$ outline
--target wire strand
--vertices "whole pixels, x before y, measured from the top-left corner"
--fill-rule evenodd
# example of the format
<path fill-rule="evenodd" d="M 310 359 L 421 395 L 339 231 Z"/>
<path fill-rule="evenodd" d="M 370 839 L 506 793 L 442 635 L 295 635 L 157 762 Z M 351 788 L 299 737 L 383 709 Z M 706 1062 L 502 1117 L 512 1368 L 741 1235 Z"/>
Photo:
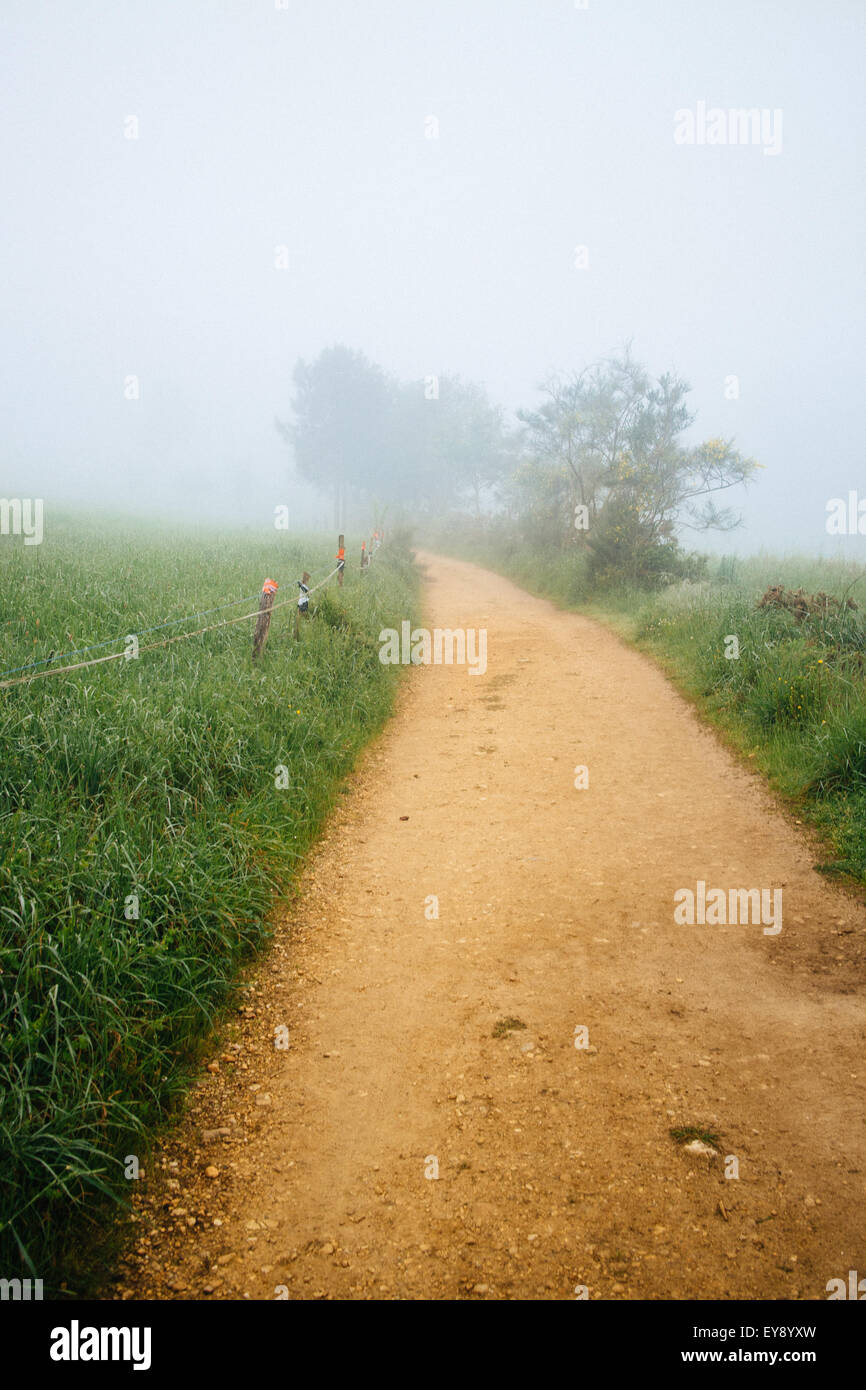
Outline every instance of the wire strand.
<path fill-rule="evenodd" d="M 126 639 L 118 637 L 77 649 L 73 649 L 13 668 L 0 672 L 0 678 L 36 668 L 56 660 L 62 660 L 68 656 L 82 655 L 91 651 L 99 650 L 114 643 Z M 253 594 L 218 606 L 159 624 L 149 628 L 138 630 L 134 635 L 143 636 L 173 626 L 221 611 L 241 603 L 252 602 L 257 595 Z"/>
<path fill-rule="evenodd" d="M 46 658 L 37 663 L 1 672 L 0 676 L 15 675 L 15 680 L 0 680 L 0 689 L 4 689 L 47 676 L 58 675 L 120 659 L 136 659 L 121 651 L 87 661 L 74 663 L 66 666 L 51 666 L 41 671 L 33 670 L 31 675 L 18 675 L 17 672 L 30 670 L 31 666 L 42 665 L 55 658 Z M 261 608 L 249 613 L 147 645 L 138 649 L 139 653 L 160 649 L 179 641 L 259 616 Z M 257 597 L 253 595 L 248 600 L 242 599 L 143 630 L 140 634 L 128 634 L 136 636 L 144 635 L 221 610 Z M 62 655 L 78 655 L 126 639 L 116 638 L 99 644 L 68 652 Z M 322 587 L 341 570 L 340 564 L 309 590 L 306 597 Z M 268 612 L 297 602 L 292 598 L 272 604 Z"/>

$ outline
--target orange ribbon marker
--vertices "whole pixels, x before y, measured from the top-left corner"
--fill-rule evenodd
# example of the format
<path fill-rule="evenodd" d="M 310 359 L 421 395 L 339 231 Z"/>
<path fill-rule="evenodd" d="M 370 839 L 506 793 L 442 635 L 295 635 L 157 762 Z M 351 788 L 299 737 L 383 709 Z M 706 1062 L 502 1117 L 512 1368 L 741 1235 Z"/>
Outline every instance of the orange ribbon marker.
<path fill-rule="evenodd" d="M 278 583 L 272 579 L 268 578 L 264 583 L 262 592 L 268 594 L 272 594 L 276 592 L 278 588 Z"/>

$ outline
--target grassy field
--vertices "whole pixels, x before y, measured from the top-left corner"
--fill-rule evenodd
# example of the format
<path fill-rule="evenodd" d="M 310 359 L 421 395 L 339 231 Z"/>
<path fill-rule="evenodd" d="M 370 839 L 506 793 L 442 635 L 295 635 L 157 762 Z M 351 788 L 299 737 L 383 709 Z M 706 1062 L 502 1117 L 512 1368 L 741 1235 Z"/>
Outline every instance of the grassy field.
<path fill-rule="evenodd" d="M 603 620 L 656 659 L 683 692 L 793 807 L 824 834 L 829 848 L 822 871 L 866 883 L 866 580 L 861 564 L 795 556 L 709 559 L 706 580 L 678 583 L 655 592 L 624 588 L 592 595 L 584 571 L 570 556 L 535 551 L 509 540 L 474 535 L 467 544 L 440 538 L 442 548 L 500 571 L 531 591 Z M 777 606 L 758 607 L 759 600 L 771 585 L 852 600 L 860 606 L 835 612 L 831 606 L 800 618 Z M 739 656 L 725 656 L 729 636 L 737 637 Z"/>
<path fill-rule="evenodd" d="M 300 643 L 291 640 L 292 605 L 275 611 L 266 656 L 254 667 L 251 658 L 252 621 L 235 623 L 154 651 L 0 691 L 0 1275 L 32 1274 L 53 1289 L 64 1279 L 71 1292 L 82 1274 L 73 1252 L 105 1216 L 106 1204 L 130 1189 L 124 1174 L 126 1156 L 144 1158 L 154 1129 L 183 1093 L 196 1050 L 231 991 L 238 964 L 266 941 L 273 894 L 287 887 L 360 748 L 387 718 L 399 675 L 378 661 L 378 631 L 414 614 L 416 579 L 409 553 L 395 535 L 363 577 L 353 565 L 341 591 L 332 583 L 312 597 L 316 615 L 303 623 Z M 52 526 L 41 546 L 25 548 L 15 536 L 0 541 L 0 671 L 106 641 L 91 657 L 124 650 L 125 635 L 243 598 L 254 600 L 140 638 L 140 646 L 254 610 L 265 577 L 278 579 L 277 601 L 297 598 L 295 581 L 306 567 L 317 581 L 333 567 L 334 540 L 256 533 L 179 532 L 112 522 L 82 524 L 72 519 Z"/>

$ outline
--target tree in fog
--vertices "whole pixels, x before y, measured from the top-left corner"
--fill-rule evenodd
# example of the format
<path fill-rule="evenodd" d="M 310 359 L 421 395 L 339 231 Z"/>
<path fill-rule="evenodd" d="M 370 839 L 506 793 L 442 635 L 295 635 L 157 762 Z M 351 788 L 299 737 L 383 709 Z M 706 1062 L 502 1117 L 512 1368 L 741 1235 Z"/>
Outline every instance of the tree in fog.
<path fill-rule="evenodd" d="M 440 381 L 438 399 L 424 400 L 425 450 L 425 481 L 423 506 L 438 516 L 453 507 L 468 507 L 478 521 L 508 467 L 509 455 L 502 409 L 491 402 L 484 388 L 476 383 L 465 381 L 458 376 L 445 376 Z"/>
<path fill-rule="evenodd" d="M 500 408 L 490 401 L 483 387 L 455 376 L 443 376 L 436 384 L 435 394 L 424 382 L 398 382 L 360 353 L 339 345 L 322 351 L 312 364 L 299 359 L 293 373 L 292 422 L 277 426 L 293 450 L 299 473 L 335 496 L 335 521 L 341 529 L 346 521 L 346 499 L 356 497 L 375 510 L 393 502 L 418 515 L 441 515 L 464 503 L 479 517 L 508 466 L 509 445 Z"/>
<path fill-rule="evenodd" d="M 525 455 L 512 483 L 535 538 L 585 548 L 592 573 L 599 577 L 647 578 L 676 570 L 680 557 L 675 533 L 678 527 L 730 529 L 740 521 L 735 512 L 718 504 L 718 495 L 749 480 L 759 465 L 736 450 L 730 440 L 713 439 L 689 448 L 680 437 L 696 418 L 687 406 L 688 384 L 670 372 L 655 379 L 626 351 L 593 365 L 567 379 L 550 378 L 543 388 L 545 400 L 537 410 L 518 412 L 524 427 Z"/>
<path fill-rule="evenodd" d="M 311 364 L 299 359 L 293 372 L 292 422 L 277 425 L 284 438 L 290 443 L 299 473 L 318 487 L 334 495 L 336 528 L 345 527 L 348 498 L 353 494 L 368 494 L 387 450 L 393 388 L 381 368 L 370 362 L 363 353 L 339 345 L 323 350 Z"/>

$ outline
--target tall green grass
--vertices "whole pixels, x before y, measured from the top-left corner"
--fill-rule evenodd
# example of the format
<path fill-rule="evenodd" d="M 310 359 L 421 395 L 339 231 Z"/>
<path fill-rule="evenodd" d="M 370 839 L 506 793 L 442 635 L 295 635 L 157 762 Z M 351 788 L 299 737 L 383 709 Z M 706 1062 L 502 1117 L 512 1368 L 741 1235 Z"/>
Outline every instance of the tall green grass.
<path fill-rule="evenodd" d="M 395 537 L 364 576 L 350 568 L 343 590 L 332 585 L 312 597 L 316 615 L 303 622 L 299 643 L 290 638 L 294 606 L 275 611 L 265 657 L 251 662 L 252 621 L 230 625 L 151 653 L 0 690 L 0 1276 L 30 1273 L 52 1286 L 79 1278 L 74 1247 L 129 1185 L 123 1175 L 126 1155 L 144 1156 L 152 1130 L 184 1090 L 193 1053 L 229 996 L 239 961 L 266 942 L 273 895 L 287 887 L 360 748 L 382 724 L 391 706 L 398 673 L 378 662 L 378 631 L 413 615 L 417 587 L 410 555 Z M 85 526 L 72 519 L 47 531 L 42 547 L 24 548 L 17 537 L 0 542 L 0 671 L 257 593 L 266 576 L 280 581 L 277 601 L 298 596 L 295 581 L 306 567 L 316 580 L 333 568 L 334 539 L 129 529 L 116 522 Z M 140 640 L 143 644 L 256 608 L 255 602 Z M 288 769 L 288 790 L 276 787 L 277 767 Z"/>

